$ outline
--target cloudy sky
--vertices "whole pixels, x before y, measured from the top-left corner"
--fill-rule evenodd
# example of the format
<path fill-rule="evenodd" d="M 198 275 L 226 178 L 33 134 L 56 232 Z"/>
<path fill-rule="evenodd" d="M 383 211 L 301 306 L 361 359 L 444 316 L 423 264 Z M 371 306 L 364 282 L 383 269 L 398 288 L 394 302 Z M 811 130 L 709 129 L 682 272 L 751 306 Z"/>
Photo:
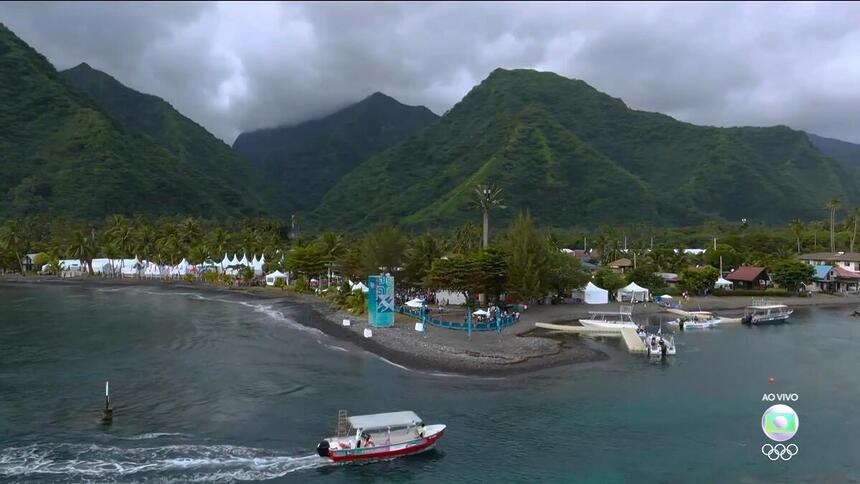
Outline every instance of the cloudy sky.
<path fill-rule="evenodd" d="M 228 142 L 244 131 L 318 117 L 379 90 L 409 104 L 423 104 L 441 115 L 497 67 L 547 70 L 583 80 L 639 109 L 663 112 L 689 122 L 722 126 L 785 124 L 822 135 L 860 142 L 860 4 L 794 3 L 609 4 L 469 3 L 118 3 L 114 2 L 21 4 L 0 2 L 0 20 L 62 69 L 84 62 L 107 72 L 133 88 L 160 96 Z"/>

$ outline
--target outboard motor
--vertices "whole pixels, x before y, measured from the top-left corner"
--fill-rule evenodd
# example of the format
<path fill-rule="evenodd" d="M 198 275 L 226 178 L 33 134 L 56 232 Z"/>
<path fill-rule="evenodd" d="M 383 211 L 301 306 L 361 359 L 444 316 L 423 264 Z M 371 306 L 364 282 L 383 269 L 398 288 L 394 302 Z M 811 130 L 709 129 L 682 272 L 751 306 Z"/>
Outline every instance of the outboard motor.
<path fill-rule="evenodd" d="M 317 449 L 319 456 L 324 457 L 329 457 L 330 453 L 330 444 L 328 440 L 322 440 L 318 445 Z"/>

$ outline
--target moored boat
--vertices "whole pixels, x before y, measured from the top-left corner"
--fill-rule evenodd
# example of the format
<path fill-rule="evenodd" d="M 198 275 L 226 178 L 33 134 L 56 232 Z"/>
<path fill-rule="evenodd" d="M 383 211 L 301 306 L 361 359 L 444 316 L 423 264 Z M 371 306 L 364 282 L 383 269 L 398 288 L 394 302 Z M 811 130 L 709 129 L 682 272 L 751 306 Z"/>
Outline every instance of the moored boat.
<path fill-rule="evenodd" d="M 632 306 L 621 306 L 618 312 L 590 312 L 590 317 L 578 320 L 583 326 L 607 329 L 613 328 L 618 329 L 627 328 L 636 329 L 640 326 L 632 320 Z"/>
<path fill-rule="evenodd" d="M 644 340 L 646 349 L 646 353 L 649 358 L 654 357 L 659 357 L 672 356 L 676 355 L 677 351 L 675 346 L 674 337 L 666 338 L 659 334 L 653 334 L 645 336 Z"/>
<path fill-rule="evenodd" d="M 747 307 L 745 317 L 741 320 L 745 324 L 757 325 L 768 324 L 776 324 L 785 322 L 794 311 L 786 305 L 766 301 L 762 300 L 754 303 Z"/>
<path fill-rule="evenodd" d="M 444 433 L 446 426 L 441 424 L 427 425 L 412 411 L 404 411 L 356 416 L 347 416 L 345 411 L 340 411 L 338 417 L 338 435 L 324 439 L 317 446 L 318 454 L 335 462 L 346 461 L 384 459 L 419 453 L 433 448 Z"/>

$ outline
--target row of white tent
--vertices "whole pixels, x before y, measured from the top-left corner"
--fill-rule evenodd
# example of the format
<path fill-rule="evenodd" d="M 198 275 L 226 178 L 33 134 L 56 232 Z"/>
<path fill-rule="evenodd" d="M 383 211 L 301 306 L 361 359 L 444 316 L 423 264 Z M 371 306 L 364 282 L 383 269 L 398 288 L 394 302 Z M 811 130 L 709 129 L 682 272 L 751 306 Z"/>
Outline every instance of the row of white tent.
<path fill-rule="evenodd" d="M 616 296 L 616 300 L 620 302 L 644 302 L 650 299 L 650 290 L 640 286 L 634 282 L 631 283 L 617 291 Z M 607 304 L 609 301 L 609 292 L 590 282 L 586 286 L 582 291 L 583 295 L 583 299 L 586 304 Z M 718 289 L 732 289 L 732 282 L 721 277 L 715 282 L 714 287 Z"/>
<path fill-rule="evenodd" d="M 226 254 L 220 265 L 211 260 L 200 264 L 191 264 L 184 257 L 178 265 L 165 265 L 136 258 L 132 259 L 122 259 L 96 258 L 91 261 L 93 272 L 100 275 L 120 275 L 124 277 L 163 277 L 182 276 L 199 273 L 205 270 L 216 270 L 232 275 L 239 274 L 238 266 L 252 267 L 256 275 L 262 275 L 266 257 L 262 255 L 259 259 L 255 256 L 249 261 L 244 254 L 242 259 L 238 259 L 235 254 L 231 260 Z M 65 259 L 59 261 L 61 269 L 65 271 L 85 272 L 89 269 L 77 259 Z M 43 272 L 48 269 L 47 264 L 42 267 Z"/>

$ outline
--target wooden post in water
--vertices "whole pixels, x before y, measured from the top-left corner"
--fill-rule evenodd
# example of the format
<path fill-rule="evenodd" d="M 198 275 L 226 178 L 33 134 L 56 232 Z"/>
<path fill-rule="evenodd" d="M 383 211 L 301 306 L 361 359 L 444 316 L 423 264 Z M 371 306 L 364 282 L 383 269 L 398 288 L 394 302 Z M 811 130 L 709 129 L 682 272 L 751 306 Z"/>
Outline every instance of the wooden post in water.
<path fill-rule="evenodd" d="M 102 417 L 101 422 L 108 425 L 112 423 L 112 414 L 113 410 L 110 404 L 109 391 L 109 381 L 106 381 L 105 388 L 105 407 L 102 413 Z"/>

